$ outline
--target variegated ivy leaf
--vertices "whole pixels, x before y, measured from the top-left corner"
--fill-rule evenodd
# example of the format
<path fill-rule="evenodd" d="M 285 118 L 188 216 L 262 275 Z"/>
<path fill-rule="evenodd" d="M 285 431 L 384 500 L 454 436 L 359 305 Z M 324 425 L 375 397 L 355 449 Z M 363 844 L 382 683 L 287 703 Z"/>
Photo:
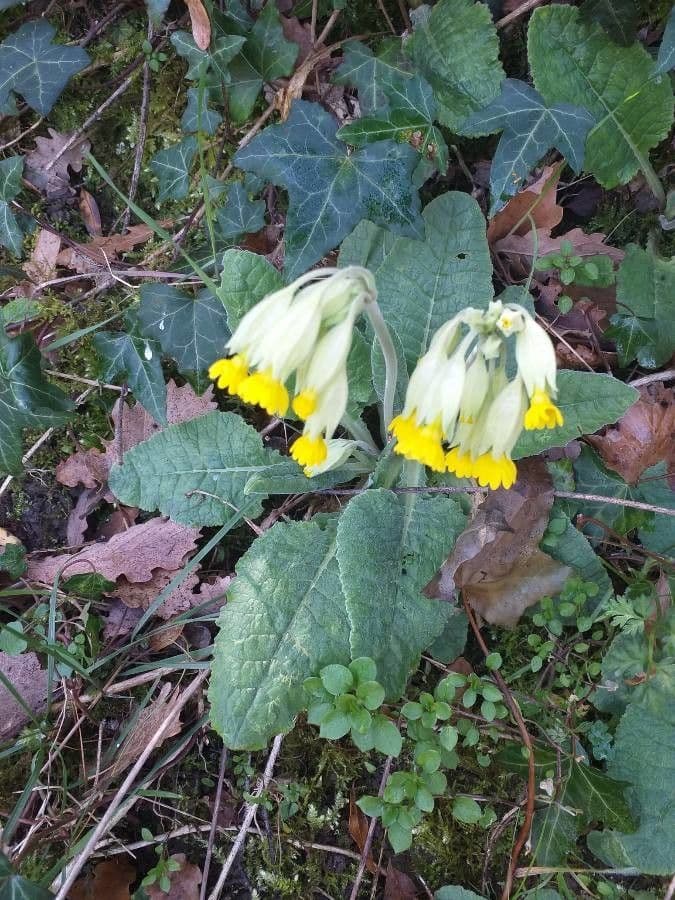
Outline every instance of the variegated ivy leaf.
<path fill-rule="evenodd" d="M 0 112 L 7 114 L 17 113 L 13 95 L 19 94 L 31 108 L 42 115 L 48 114 L 70 78 L 89 64 L 89 55 L 81 47 L 52 44 L 55 28 L 43 19 L 25 23 L 0 45 Z"/>
<path fill-rule="evenodd" d="M 337 123 L 319 104 L 296 100 L 286 123 L 268 127 L 235 155 L 235 164 L 287 189 L 289 197 L 289 207 L 286 224 L 286 273 L 289 279 L 301 274 L 341 241 L 360 220 L 369 219 L 394 231 L 412 236 L 421 236 L 418 193 L 411 183 L 412 173 L 419 157 L 410 146 L 387 141 L 375 143 L 349 154 L 346 145 L 336 139 Z"/>
<path fill-rule="evenodd" d="M 473 136 L 490 134 L 501 129 L 503 133 L 492 161 L 490 179 L 492 199 L 491 215 L 497 212 L 518 190 L 523 181 L 535 164 L 553 147 L 560 151 L 574 171 L 580 173 L 583 163 L 584 147 L 588 131 L 595 123 L 594 117 L 584 108 L 562 103 L 548 107 L 537 92 L 524 82 L 513 79 L 504 79 L 500 96 L 491 102 L 486 108 L 475 113 L 462 123 L 461 130 L 464 135 Z"/>

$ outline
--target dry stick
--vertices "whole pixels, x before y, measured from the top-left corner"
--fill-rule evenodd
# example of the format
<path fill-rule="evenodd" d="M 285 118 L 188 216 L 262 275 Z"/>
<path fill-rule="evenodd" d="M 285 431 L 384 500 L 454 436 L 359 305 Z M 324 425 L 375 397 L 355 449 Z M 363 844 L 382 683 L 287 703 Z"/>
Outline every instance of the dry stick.
<path fill-rule="evenodd" d="M 496 22 L 496 29 L 501 29 L 525 13 L 539 5 L 544 0 L 526 0 L 526 2 Z"/>
<path fill-rule="evenodd" d="M 138 136 L 131 180 L 128 193 L 129 202 L 135 199 L 139 181 L 143 156 L 147 134 L 147 129 L 149 109 L 151 71 L 148 58 L 143 66 L 143 79 Z M 131 216 L 131 207 L 127 204 L 122 217 L 122 233 L 128 228 Z M 148 22 L 147 37 L 148 42 L 152 42 L 152 23 Z"/>
<path fill-rule="evenodd" d="M 388 14 L 384 5 L 383 0 L 377 0 L 379 8 L 382 14 L 385 19 L 390 30 L 392 34 L 396 35 L 396 31 L 391 19 Z"/>
<path fill-rule="evenodd" d="M 671 381 L 675 379 L 675 367 L 661 372 L 655 373 L 641 377 L 628 383 L 633 387 L 638 388 L 644 386 L 660 381 Z"/>
<path fill-rule="evenodd" d="M 258 806 L 257 802 L 247 806 L 246 815 L 231 849 L 220 873 L 217 883 L 209 896 L 208 900 L 218 900 L 231 869 L 246 839 L 247 834 L 253 820 Z M 283 735 L 277 735 L 274 739 L 271 751 L 262 777 L 253 796 L 259 796 L 267 787 L 272 777 L 274 766 L 282 745 Z M 55 900 L 63 900 L 58 896 Z"/>
<path fill-rule="evenodd" d="M 221 753 L 217 786 L 213 812 L 210 828 L 206 853 L 202 874 L 202 880 L 200 890 L 200 896 L 199 900 L 205 900 L 206 896 L 207 884 L 213 850 L 217 825 L 217 819 L 220 808 L 225 771 L 228 753 L 227 748 L 223 746 Z"/>
<path fill-rule="evenodd" d="M 131 793 L 134 781 L 149 757 L 168 732 L 181 711 L 200 687 L 209 674 L 208 669 L 200 673 L 185 690 L 173 706 L 167 713 L 165 718 L 120 786 L 103 816 L 82 850 L 74 860 L 67 877 L 54 900 L 67 900 L 69 892 L 86 862 L 95 849 L 100 839 L 109 826 L 119 806 Z"/>
<path fill-rule="evenodd" d="M 528 751 L 528 774 L 527 797 L 524 820 L 513 847 L 502 894 L 502 900 L 509 899 L 515 871 L 521 851 L 529 836 L 534 812 L 535 795 L 536 791 L 534 751 L 531 738 L 517 703 L 504 679 L 498 670 L 493 670 L 493 676 L 504 697 L 506 703 L 510 710 L 524 744 Z M 466 614 L 477 641 L 486 658 L 490 652 L 484 640 L 467 599 L 463 596 L 463 602 Z"/>
<path fill-rule="evenodd" d="M 369 827 L 365 841 L 361 853 L 359 866 L 349 899 L 350 900 L 357 900 L 359 889 L 364 876 L 373 841 L 375 831 L 377 824 L 377 818 L 372 818 Z M 378 798 L 383 795 L 386 782 L 388 778 L 392 763 L 393 757 L 389 756 L 386 761 L 378 793 Z"/>
<path fill-rule="evenodd" d="M 664 900 L 671 900 L 675 894 L 675 875 L 671 881 L 667 890 Z"/>

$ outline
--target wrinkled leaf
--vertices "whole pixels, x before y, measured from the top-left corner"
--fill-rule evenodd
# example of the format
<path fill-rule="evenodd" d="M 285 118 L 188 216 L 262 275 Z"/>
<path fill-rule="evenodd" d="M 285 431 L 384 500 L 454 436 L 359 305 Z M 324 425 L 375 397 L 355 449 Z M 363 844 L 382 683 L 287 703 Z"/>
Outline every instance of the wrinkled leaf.
<path fill-rule="evenodd" d="M 640 16 L 640 12 L 635 0 L 584 0 L 580 7 L 581 15 L 585 21 L 598 23 L 609 35 L 615 43 L 627 46 L 635 41 Z"/>
<path fill-rule="evenodd" d="M 225 252 L 222 259 L 222 277 L 218 294 L 227 312 L 229 328 L 233 331 L 245 313 L 268 294 L 283 287 L 284 280 L 280 274 L 268 260 L 257 254 L 244 250 L 232 249 Z"/>

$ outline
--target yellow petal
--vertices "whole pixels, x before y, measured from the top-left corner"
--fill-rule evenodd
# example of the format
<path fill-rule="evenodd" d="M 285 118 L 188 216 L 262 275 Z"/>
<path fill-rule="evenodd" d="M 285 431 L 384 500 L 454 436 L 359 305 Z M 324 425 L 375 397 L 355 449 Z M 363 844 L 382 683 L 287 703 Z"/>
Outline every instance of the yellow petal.
<path fill-rule="evenodd" d="M 326 441 L 321 437 L 312 437 L 308 435 L 301 435 L 294 443 L 291 448 L 291 456 L 300 465 L 306 468 L 318 465 L 326 459 L 328 452 Z"/>
<path fill-rule="evenodd" d="M 287 390 L 283 383 L 274 378 L 269 371 L 254 372 L 244 379 L 238 387 L 237 393 L 241 399 L 248 403 L 258 405 L 271 415 L 284 416 L 288 410 L 289 398 Z"/>
<path fill-rule="evenodd" d="M 410 460 L 419 462 L 437 471 L 445 471 L 445 455 L 442 445 L 442 431 L 440 423 L 435 423 L 428 425 L 421 425 L 411 420 L 411 417 L 398 417 L 391 423 L 391 428 L 398 441 L 393 448 L 396 453 Z"/>
<path fill-rule="evenodd" d="M 248 367 L 246 359 L 243 355 L 239 354 L 230 357 L 217 360 L 209 367 L 208 374 L 209 378 L 216 381 L 218 388 L 225 389 L 231 393 L 236 394 L 241 383 L 248 376 Z"/>
<path fill-rule="evenodd" d="M 292 406 L 293 410 L 298 417 L 304 421 L 306 420 L 316 411 L 318 399 L 316 391 L 312 390 L 305 390 L 297 394 L 293 400 Z"/>
<path fill-rule="evenodd" d="M 551 400 L 548 394 L 545 390 L 538 389 L 533 392 L 528 410 L 525 414 L 524 421 L 524 426 L 526 430 L 544 429 L 544 428 L 551 429 L 561 426 L 564 420 L 561 412 L 558 408 Z"/>

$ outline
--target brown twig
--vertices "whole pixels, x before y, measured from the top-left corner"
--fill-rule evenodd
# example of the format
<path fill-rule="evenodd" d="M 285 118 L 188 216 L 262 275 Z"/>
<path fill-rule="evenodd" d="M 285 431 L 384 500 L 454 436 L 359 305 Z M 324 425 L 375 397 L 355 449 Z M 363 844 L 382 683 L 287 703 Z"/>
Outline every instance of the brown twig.
<path fill-rule="evenodd" d="M 206 896 L 208 878 L 215 839 L 218 815 L 220 808 L 221 799 L 228 754 L 227 748 L 223 746 L 221 753 L 217 786 L 211 823 L 202 875 L 202 880 L 200 890 L 200 900 L 205 900 Z"/>
<path fill-rule="evenodd" d="M 143 78 L 142 93 L 137 140 L 132 175 L 128 193 L 129 202 L 124 211 L 122 218 L 122 233 L 128 228 L 131 216 L 131 208 L 129 204 L 135 199 L 139 181 L 141 168 L 147 133 L 149 110 L 151 71 L 147 57 L 143 66 Z M 147 38 L 148 42 L 152 42 L 153 33 L 152 22 L 148 21 Z"/>
<path fill-rule="evenodd" d="M 493 676 L 503 696 L 529 754 L 528 759 L 528 769 L 527 800 L 525 808 L 525 818 L 516 838 L 509 863 L 502 895 L 502 900 L 509 900 L 514 875 L 520 854 L 529 836 L 534 810 L 536 788 L 535 773 L 535 761 L 532 740 L 526 726 L 517 702 L 499 671 L 495 669 Z M 482 652 L 487 657 L 490 652 L 483 638 L 470 605 L 464 596 L 463 601 L 466 614 L 474 634 Z"/>
<path fill-rule="evenodd" d="M 496 29 L 501 29 L 527 12 L 533 9 L 537 6 L 541 4 L 544 0 L 527 0 L 523 4 L 496 22 Z"/>
<path fill-rule="evenodd" d="M 349 899 L 350 900 L 357 900 L 360 886 L 364 876 L 370 854 L 375 831 L 377 824 L 377 818 L 372 818 L 368 830 L 366 838 L 361 853 L 359 866 Z M 393 756 L 389 756 L 386 760 L 378 793 L 379 798 L 383 795 L 385 786 L 387 781 L 393 760 Z"/>

